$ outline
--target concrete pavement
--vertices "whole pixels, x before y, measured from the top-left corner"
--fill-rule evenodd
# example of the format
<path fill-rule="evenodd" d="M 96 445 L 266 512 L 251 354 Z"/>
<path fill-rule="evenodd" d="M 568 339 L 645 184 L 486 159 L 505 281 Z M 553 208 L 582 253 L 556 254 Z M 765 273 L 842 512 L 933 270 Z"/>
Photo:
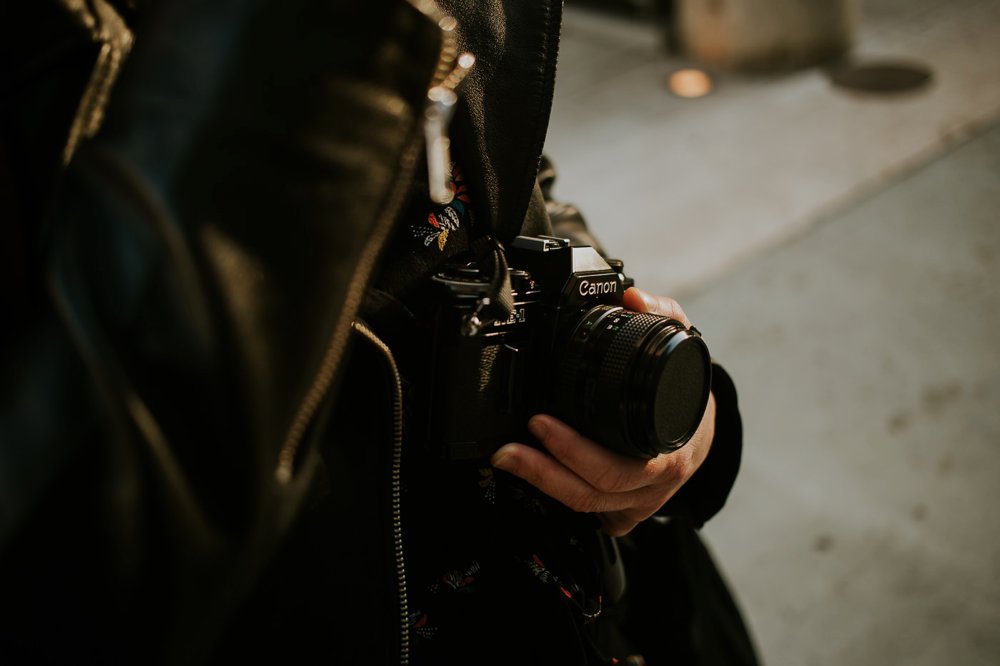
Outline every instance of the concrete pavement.
<path fill-rule="evenodd" d="M 856 59 L 907 58 L 928 65 L 935 75 L 929 88 L 901 96 L 864 96 L 833 87 L 820 69 L 763 77 L 716 73 L 716 91 L 699 101 L 674 98 L 664 88 L 665 75 L 686 62 L 666 56 L 653 27 L 568 6 L 548 151 L 561 171 L 555 193 L 581 207 L 597 234 L 645 288 L 677 296 L 739 385 L 746 429 L 744 468 L 725 511 L 704 529 L 706 538 L 734 587 L 768 665 L 1000 664 L 1000 659 L 1000 250 L 1000 1 L 867 0 L 854 54 Z"/>

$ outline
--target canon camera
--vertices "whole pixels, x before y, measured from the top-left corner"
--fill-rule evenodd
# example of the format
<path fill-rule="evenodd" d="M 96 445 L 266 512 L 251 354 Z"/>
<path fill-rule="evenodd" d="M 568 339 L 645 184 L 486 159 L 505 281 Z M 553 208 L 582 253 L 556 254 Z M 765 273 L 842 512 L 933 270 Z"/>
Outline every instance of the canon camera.
<path fill-rule="evenodd" d="M 711 365 L 709 350 L 698 332 L 669 317 L 626 310 L 622 306 L 623 292 L 632 284 L 619 261 L 605 259 L 591 246 L 576 246 L 563 238 L 517 236 L 507 253 L 515 306 L 509 318 L 470 329 L 468 322 L 491 288 L 491 281 L 475 263 L 452 264 L 434 276 L 433 281 L 444 293 L 434 319 L 431 386 L 430 442 L 446 459 L 459 460 L 487 456 L 508 441 L 527 441 L 526 422 L 535 413 L 546 413 L 560 418 L 582 434 L 622 454 L 648 459 L 683 446 L 698 428 L 709 396 Z"/>

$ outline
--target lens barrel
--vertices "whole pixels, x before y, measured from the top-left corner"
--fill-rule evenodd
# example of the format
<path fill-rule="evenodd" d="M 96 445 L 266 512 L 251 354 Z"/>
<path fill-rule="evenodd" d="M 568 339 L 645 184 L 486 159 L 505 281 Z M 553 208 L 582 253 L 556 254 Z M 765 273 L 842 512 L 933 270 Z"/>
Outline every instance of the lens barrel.
<path fill-rule="evenodd" d="M 707 346 L 698 334 L 672 318 L 626 310 L 618 306 L 599 305 L 587 311 L 556 351 L 560 354 L 555 410 L 567 421 L 603 445 L 624 454 L 647 458 L 678 449 L 688 441 L 697 429 L 708 401 L 711 379 L 711 360 Z"/>

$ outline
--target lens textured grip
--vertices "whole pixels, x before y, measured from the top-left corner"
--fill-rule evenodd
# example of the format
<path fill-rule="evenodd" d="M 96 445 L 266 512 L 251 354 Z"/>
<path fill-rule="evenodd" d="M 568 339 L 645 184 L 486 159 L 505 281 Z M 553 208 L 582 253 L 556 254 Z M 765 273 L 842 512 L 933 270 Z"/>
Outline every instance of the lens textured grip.
<path fill-rule="evenodd" d="M 600 382 L 609 381 L 619 385 L 623 382 L 630 359 L 635 355 L 637 342 L 658 323 L 663 321 L 662 317 L 640 313 L 629 313 L 627 322 L 616 332 L 611 344 L 602 361 L 599 373 Z"/>
<path fill-rule="evenodd" d="M 601 332 L 605 339 L 610 338 L 609 343 L 602 355 L 596 374 L 597 395 L 594 401 L 595 408 L 592 413 L 596 430 L 601 433 L 599 437 L 604 441 L 615 442 L 614 447 L 622 452 L 650 457 L 656 455 L 645 447 L 643 438 L 633 436 L 636 426 L 632 396 L 635 392 L 635 383 L 629 375 L 630 369 L 641 352 L 641 342 L 649 332 L 662 325 L 663 318 L 642 313 L 624 312 L 620 315 L 626 319 Z"/>

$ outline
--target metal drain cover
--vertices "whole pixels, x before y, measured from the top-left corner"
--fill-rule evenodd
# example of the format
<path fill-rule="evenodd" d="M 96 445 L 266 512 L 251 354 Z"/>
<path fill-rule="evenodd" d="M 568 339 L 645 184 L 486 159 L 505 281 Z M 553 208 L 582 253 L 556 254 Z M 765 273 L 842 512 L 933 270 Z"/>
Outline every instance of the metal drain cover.
<path fill-rule="evenodd" d="M 852 63 L 833 68 L 829 73 L 831 81 L 838 87 L 869 93 L 893 93 L 917 90 L 927 85 L 933 78 L 931 69 L 918 63 L 881 62 L 882 63 Z"/>

